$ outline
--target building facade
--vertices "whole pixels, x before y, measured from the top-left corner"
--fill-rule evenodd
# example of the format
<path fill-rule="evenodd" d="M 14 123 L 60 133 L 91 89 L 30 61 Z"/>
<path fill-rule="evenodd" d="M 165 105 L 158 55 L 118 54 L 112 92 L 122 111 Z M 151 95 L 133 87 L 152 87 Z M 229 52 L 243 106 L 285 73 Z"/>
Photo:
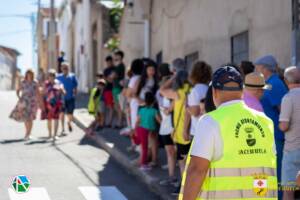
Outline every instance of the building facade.
<path fill-rule="evenodd" d="M 86 92 L 94 85 L 96 76 L 98 72 L 103 70 L 104 63 L 104 59 L 108 52 L 104 47 L 105 43 L 110 36 L 109 25 L 107 25 L 109 14 L 109 10 L 97 0 L 65 0 L 59 10 L 58 21 L 59 50 L 66 53 L 66 59 L 71 65 L 78 78 L 79 86 L 79 91 Z"/>
<path fill-rule="evenodd" d="M 38 67 L 44 71 L 44 72 L 49 71 L 47 70 L 51 68 L 55 68 L 58 67 L 54 64 L 56 66 L 50 66 L 49 57 L 49 44 L 50 40 L 49 29 L 49 25 L 51 14 L 51 9 L 49 8 L 41 8 L 38 13 L 36 30 L 37 42 L 37 47 L 38 61 Z M 56 58 L 59 54 L 58 49 L 59 43 L 58 38 L 56 35 L 55 44 L 55 50 L 54 55 Z M 56 15 L 57 14 L 57 10 L 55 10 Z"/>
<path fill-rule="evenodd" d="M 17 63 L 17 58 L 20 54 L 17 50 L 10 48 L 2 46 L 0 46 L 0 90 L 10 90 L 15 89 L 16 83 Z"/>
<path fill-rule="evenodd" d="M 147 31 L 149 31 L 149 39 L 150 56 L 157 61 L 171 62 L 174 58 L 179 57 L 185 58 L 189 68 L 197 60 L 205 60 L 215 68 L 225 63 L 234 62 L 238 64 L 242 60 L 252 60 L 265 54 L 273 54 L 278 60 L 281 66 L 285 67 L 289 65 L 291 61 L 292 27 L 292 1 L 272 0 L 257 1 L 249 0 L 227 0 L 225 1 L 213 0 L 206 1 L 202 0 L 134 0 L 127 3 L 122 21 L 121 42 L 121 48 L 130 54 L 130 59 L 141 56 L 146 49 L 143 40 L 146 40 Z M 134 22 L 144 23 L 145 20 L 149 20 L 150 26 L 148 30 L 142 25 L 133 26 Z"/>

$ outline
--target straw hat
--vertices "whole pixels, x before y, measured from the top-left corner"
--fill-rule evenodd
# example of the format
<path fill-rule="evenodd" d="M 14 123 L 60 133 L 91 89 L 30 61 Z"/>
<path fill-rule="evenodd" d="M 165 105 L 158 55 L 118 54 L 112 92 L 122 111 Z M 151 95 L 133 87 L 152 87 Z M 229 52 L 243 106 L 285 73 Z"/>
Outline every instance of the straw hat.
<path fill-rule="evenodd" d="M 258 72 L 253 72 L 245 76 L 245 82 L 244 84 L 245 88 L 250 89 L 258 89 L 271 90 L 272 86 L 268 84 L 266 84 L 263 74 L 262 74 Z"/>

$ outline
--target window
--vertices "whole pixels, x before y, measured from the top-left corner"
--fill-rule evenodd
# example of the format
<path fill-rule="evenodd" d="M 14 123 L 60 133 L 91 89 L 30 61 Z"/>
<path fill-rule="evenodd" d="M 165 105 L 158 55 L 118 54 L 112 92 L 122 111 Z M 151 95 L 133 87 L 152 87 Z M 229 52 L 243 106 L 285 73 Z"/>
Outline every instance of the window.
<path fill-rule="evenodd" d="M 231 61 L 236 64 L 240 64 L 241 61 L 250 59 L 249 58 L 249 42 L 248 31 L 232 36 L 231 39 Z"/>
<path fill-rule="evenodd" d="M 185 56 L 186 67 L 189 72 L 192 68 L 193 66 L 193 65 L 197 60 L 198 62 L 199 56 L 198 50 L 197 52 L 194 52 Z"/>
<path fill-rule="evenodd" d="M 292 30 L 297 30 L 299 29 L 300 19 L 300 1 L 298 0 L 292 0 Z"/>

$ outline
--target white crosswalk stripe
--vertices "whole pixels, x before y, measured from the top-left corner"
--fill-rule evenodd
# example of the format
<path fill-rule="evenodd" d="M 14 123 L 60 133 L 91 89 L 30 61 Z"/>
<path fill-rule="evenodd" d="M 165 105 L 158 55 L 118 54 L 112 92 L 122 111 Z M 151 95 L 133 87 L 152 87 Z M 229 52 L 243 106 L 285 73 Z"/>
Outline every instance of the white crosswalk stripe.
<path fill-rule="evenodd" d="M 48 194 L 46 189 L 41 187 L 42 188 L 30 188 L 28 192 L 20 194 L 21 193 L 17 193 L 11 188 L 9 188 L 8 191 L 10 199 L 11 200 L 50 200 L 50 198 Z"/>
<path fill-rule="evenodd" d="M 83 196 L 84 196 L 86 200 L 127 200 L 127 199 L 116 187 L 112 186 L 95 187 L 91 186 L 93 187 L 80 187 L 78 188 L 81 192 Z"/>
<path fill-rule="evenodd" d="M 85 200 L 129 200 L 114 186 L 102 186 L 98 187 L 92 186 L 81 186 L 83 187 L 78 187 L 78 189 L 83 196 Z M 8 189 L 8 192 L 10 200 L 51 200 L 47 191 L 46 188 L 40 187 L 31 187 L 28 192 L 24 193 L 17 193 L 11 188 Z"/>

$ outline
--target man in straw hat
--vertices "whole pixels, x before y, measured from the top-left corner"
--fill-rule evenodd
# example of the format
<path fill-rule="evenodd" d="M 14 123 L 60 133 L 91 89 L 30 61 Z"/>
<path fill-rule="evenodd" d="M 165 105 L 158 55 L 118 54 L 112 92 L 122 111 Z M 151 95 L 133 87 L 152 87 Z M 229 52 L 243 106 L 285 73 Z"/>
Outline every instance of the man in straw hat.
<path fill-rule="evenodd" d="M 272 85 L 266 84 L 263 74 L 258 72 L 253 72 L 247 75 L 246 74 L 244 86 L 243 99 L 247 106 L 253 109 L 258 111 L 263 112 L 263 108 L 261 102 L 260 104 L 260 100 L 263 94 L 264 90 L 270 90 Z"/>

